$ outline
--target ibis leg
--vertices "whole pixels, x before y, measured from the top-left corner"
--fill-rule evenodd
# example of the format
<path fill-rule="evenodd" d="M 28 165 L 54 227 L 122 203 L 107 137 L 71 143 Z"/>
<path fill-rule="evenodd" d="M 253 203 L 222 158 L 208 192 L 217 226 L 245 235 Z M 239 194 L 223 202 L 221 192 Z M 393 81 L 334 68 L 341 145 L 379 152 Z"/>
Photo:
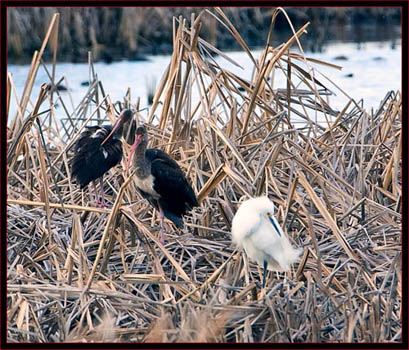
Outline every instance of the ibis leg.
<path fill-rule="evenodd" d="M 104 189 L 103 176 L 102 176 L 99 178 L 100 182 L 100 191 L 101 205 L 102 207 L 106 207 L 106 203 L 104 197 Z"/>
<path fill-rule="evenodd" d="M 95 201 L 98 208 L 99 206 L 99 196 L 97 192 L 96 185 L 95 181 L 92 181 L 94 191 L 95 197 Z"/>
<path fill-rule="evenodd" d="M 159 210 L 160 216 L 160 224 L 161 228 L 160 233 L 160 241 L 162 245 L 165 244 L 164 233 L 165 233 L 164 224 L 164 213 L 160 204 L 158 203 Z"/>
<path fill-rule="evenodd" d="M 267 262 L 268 261 L 264 260 L 263 269 L 263 283 L 262 285 L 264 289 L 265 286 L 266 278 L 267 266 Z"/>

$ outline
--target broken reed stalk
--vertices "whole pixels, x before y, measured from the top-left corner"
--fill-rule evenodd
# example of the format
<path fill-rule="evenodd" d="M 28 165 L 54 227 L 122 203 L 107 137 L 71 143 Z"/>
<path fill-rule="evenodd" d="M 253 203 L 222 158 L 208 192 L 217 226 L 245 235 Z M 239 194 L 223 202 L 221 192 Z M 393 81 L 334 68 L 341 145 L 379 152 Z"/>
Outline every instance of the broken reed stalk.
<path fill-rule="evenodd" d="M 35 52 L 31 66 L 29 74 L 26 81 L 20 103 L 21 111 L 24 113 L 26 109 L 31 93 L 42 56 L 49 40 L 51 35 L 56 31 L 57 34 L 53 37 L 57 40 L 58 32 L 59 14 L 57 12 L 53 17 L 51 21 L 47 32 L 43 41 L 39 52 Z"/>
<path fill-rule="evenodd" d="M 132 173 L 126 181 L 122 185 L 119 191 L 118 195 L 110 212 L 105 229 L 102 236 L 94 263 L 88 280 L 87 284 L 84 289 L 84 294 L 90 287 L 96 271 L 99 260 L 101 256 L 104 245 L 109 231 L 119 209 L 122 199 L 123 194 L 126 187 L 130 182 L 134 173 Z"/>

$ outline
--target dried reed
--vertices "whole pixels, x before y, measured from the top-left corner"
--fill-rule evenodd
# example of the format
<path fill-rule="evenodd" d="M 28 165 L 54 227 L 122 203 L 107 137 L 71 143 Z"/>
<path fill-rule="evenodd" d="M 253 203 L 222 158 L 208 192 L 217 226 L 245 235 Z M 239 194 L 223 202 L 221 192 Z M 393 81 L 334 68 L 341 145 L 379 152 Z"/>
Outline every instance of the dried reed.
<path fill-rule="evenodd" d="M 106 341 L 163 342 L 401 342 L 401 195 L 401 94 L 393 91 L 384 99 L 376 112 L 370 114 L 351 99 L 342 111 L 333 110 L 325 96 L 332 93 L 322 81 L 318 81 L 312 65 L 325 64 L 291 52 L 291 47 L 306 30 L 308 23 L 281 45 L 273 48 L 268 40 L 261 59 L 254 58 L 243 39 L 221 9 L 202 11 L 197 17 L 174 19 L 174 51 L 168 68 L 158 86 L 147 119 L 139 115 L 140 121 L 149 121 L 150 144 L 170 152 L 189 177 L 202 205 L 186 217 L 186 229 L 180 233 L 170 229 L 164 246 L 157 239 L 158 219 L 153 210 L 139 195 L 132 178 L 123 172 L 123 164 L 110 172 L 105 189 L 114 208 L 107 210 L 92 207 L 94 199 L 71 182 L 69 167 L 72 145 L 82 128 L 90 122 L 100 122 L 105 113 L 113 123 L 115 107 L 94 72 L 90 58 L 90 88 L 80 103 L 71 109 L 55 88 L 54 61 L 48 89 L 43 89 L 30 114 L 30 94 L 43 51 L 50 39 L 57 43 L 58 14 L 53 18 L 40 52 L 34 54 L 31 70 L 8 135 L 8 269 L 8 342 Z M 229 234 L 232 217 L 242 197 L 268 194 L 277 206 L 277 216 L 294 244 L 304 248 L 303 259 L 287 274 L 268 274 L 266 289 L 260 290 L 261 269 L 232 247 Z M 252 58 L 254 68 L 252 80 L 248 81 L 223 68 L 212 59 L 212 51 L 228 57 L 200 37 L 201 22 L 210 16 L 222 25 Z M 273 86 L 276 74 L 286 74 L 287 88 Z M 57 121 L 53 98 L 63 103 L 64 117 Z M 13 101 L 13 81 L 9 76 L 8 101 Z M 329 123 L 315 123 L 316 114 L 323 115 Z M 302 127 L 295 127 L 294 116 L 304 119 Z M 275 17 L 284 11 L 278 8 L 272 15 L 271 35 Z M 199 90 L 199 100 L 192 99 L 192 90 Z M 125 154 L 130 147 L 124 143 Z"/>

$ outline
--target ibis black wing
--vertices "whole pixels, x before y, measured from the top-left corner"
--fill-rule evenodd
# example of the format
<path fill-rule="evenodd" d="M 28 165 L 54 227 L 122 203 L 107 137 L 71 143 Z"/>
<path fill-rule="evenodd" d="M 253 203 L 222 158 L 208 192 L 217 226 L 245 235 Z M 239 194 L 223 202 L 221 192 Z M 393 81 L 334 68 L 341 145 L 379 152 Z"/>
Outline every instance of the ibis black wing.
<path fill-rule="evenodd" d="M 123 153 L 122 149 L 122 145 L 120 141 L 115 139 L 110 139 L 101 147 L 101 143 L 113 128 L 109 126 L 102 127 L 89 127 L 81 134 L 74 147 L 74 155 L 71 164 L 71 175 L 76 178 L 80 184 L 82 189 L 90 182 L 100 177 L 111 168 L 120 162 Z"/>
<path fill-rule="evenodd" d="M 75 143 L 74 147 L 74 151 L 77 152 L 81 150 L 81 147 L 86 146 L 86 145 L 90 140 L 91 136 L 95 134 L 101 127 L 97 126 L 86 126 L 79 136 L 77 141 Z"/>
<path fill-rule="evenodd" d="M 183 173 L 176 161 L 165 152 L 158 149 L 148 149 L 146 152 L 146 158 L 152 163 L 157 160 L 159 160 L 163 162 L 168 167 L 172 169 L 178 170 Z"/>
<path fill-rule="evenodd" d="M 146 152 L 146 157 L 151 163 L 151 171 L 154 178 L 154 189 L 161 197 L 159 201 L 167 217 L 166 212 L 170 213 L 176 216 L 180 217 L 185 214 L 187 210 L 199 205 L 194 192 L 188 181 L 176 161 L 163 151 L 156 149 L 148 149 Z"/>

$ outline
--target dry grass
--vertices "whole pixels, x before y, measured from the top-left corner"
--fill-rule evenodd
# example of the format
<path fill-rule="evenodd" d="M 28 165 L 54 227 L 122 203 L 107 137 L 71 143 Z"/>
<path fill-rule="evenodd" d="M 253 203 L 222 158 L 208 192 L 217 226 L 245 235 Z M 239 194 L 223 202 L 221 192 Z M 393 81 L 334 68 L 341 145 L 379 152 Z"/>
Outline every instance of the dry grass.
<path fill-rule="evenodd" d="M 72 144 L 85 125 L 103 120 L 105 114 L 113 123 L 115 107 L 100 81 L 93 79 L 82 102 L 71 112 L 56 87 L 55 77 L 50 72 L 50 82 L 32 102 L 31 91 L 43 51 L 35 52 L 24 95 L 18 103 L 20 111 L 11 122 L 8 138 L 8 311 L 8 342 L 124 341 L 144 342 L 401 342 L 401 141 L 401 95 L 391 91 L 374 114 L 365 111 L 352 99 L 342 111 L 333 110 L 325 96 L 330 94 L 311 62 L 303 69 L 304 56 L 291 51 L 308 24 L 294 31 L 294 35 L 277 48 L 266 44 L 264 55 L 254 62 L 254 76 L 249 82 L 218 65 L 209 53 L 217 50 L 199 37 L 202 18 L 210 16 L 223 24 L 245 51 L 251 54 L 238 32 L 218 8 L 188 19 L 174 19 L 174 52 L 163 78 L 157 87 L 152 106 L 146 119 L 139 113 L 139 121 L 149 121 L 150 146 L 163 148 L 173 156 L 188 175 L 201 203 L 187 218 L 184 232 L 175 232 L 171 226 L 164 246 L 158 241 L 159 219 L 147 202 L 140 197 L 130 174 L 124 174 L 124 163 L 109 172 L 105 189 L 113 207 L 108 209 L 93 208 L 93 196 L 72 183 L 69 170 Z M 276 203 L 278 219 L 296 246 L 304 247 L 304 256 L 287 274 L 268 274 L 266 288 L 260 289 L 261 269 L 232 246 L 229 232 L 232 218 L 242 197 L 266 194 Z M 57 40 L 58 14 L 53 19 L 43 45 L 50 45 L 49 38 Z M 274 87 L 274 75 L 281 73 L 287 76 L 287 87 Z M 57 100 L 66 115 L 58 124 L 54 107 Z M 325 116 L 329 123 L 315 123 L 315 115 Z M 293 123 L 295 115 L 305 121 L 300 128 Z M 192 99 L 192 90 L 199 91 L 199 100 Z M 124 102 L 137 109 L 127 95 Z M 11 102 L 15 99 L 10 75 Z"/>

